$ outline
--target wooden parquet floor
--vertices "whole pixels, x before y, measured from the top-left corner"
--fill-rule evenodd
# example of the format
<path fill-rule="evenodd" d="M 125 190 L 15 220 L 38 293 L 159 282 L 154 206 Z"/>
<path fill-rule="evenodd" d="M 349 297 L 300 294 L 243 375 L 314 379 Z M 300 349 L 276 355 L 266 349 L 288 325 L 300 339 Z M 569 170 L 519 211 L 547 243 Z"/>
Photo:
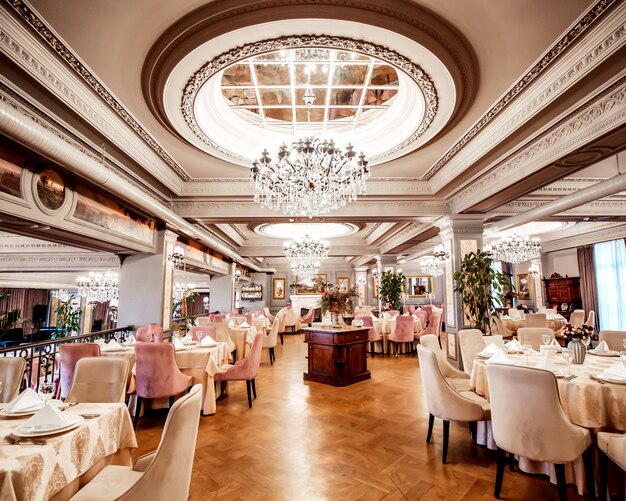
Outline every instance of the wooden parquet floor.
<path fill-rule="evenodd" d="M 301 335 L 285 336 L 285 344 L 276 348 L 277 363 L 271 366 L 265 349 L 256 385 L 258 397 L 248 410 L 244 382 L 231 383 L 230 396 L 219 401 L 215 416 L 201 417 L 189 499 L 196 501 L 217 499 L 242 500 L 464 500 L 493 499 L 496 453 L 471 442 L 467 425 L 451 424 L 448 464 L 441 464 L 442 426 L 437 419 L 431 445 L 425 443 L 428 420 L 425 409 L 417 359 L 411 356 L 368 358 L 372 379 L 342 389 L 315 383 L 303 382 L 302 375 L 306 368 L 306 346 Z M 502 495 L 505 500 L 557 500 L 556 488 L 544 477 L 512 472 L 506 470 Z M 140 448 L 135 455 L 154 449 L 158 444 L 166 414 L 162 411 L 141 418 L 137 432 Z M 568 490 L 569 500 L 582 499 L 571 485 Z"/>

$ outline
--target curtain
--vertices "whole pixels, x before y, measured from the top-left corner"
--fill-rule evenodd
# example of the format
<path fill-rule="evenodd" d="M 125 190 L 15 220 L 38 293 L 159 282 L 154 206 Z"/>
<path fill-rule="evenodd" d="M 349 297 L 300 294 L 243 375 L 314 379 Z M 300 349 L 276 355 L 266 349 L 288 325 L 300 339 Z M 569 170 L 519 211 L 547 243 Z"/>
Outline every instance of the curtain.
<path fill-rule="evenodd" d="M 580 285 L 583 308 L 587 317 L 590 311 L 596 312 L 597 319 L 595 328 L 600 331 L 600 321 L 598 313 L 598 299 L 596 285 L 596 272 L 594 260 L 594 248 L 592 245 L 582 246 L 577 248 L 577 254 L 580 279 Z"/>
<path fill-rule="evenodd" d="M 7 288 L 4 290 L 11 295 L 0 302 L 0 314 L 5 313 L 14 309 L 20 309 L 22 319 L 32 320 L 33 308 L 36 305 L 48 305 L 49 295 L 49 291 L 44 289 Z M 24 335 L 30 334 L 32 326 L 31 322 L 24 322 L 22 325 Z"/>
<path fill-rule="evenodd" d="M 601 328 L 605 330 L 626 330 L 626 247 L 624 239 L 594 244 L 595 265 L 599 312 L 598 317 Z"/>

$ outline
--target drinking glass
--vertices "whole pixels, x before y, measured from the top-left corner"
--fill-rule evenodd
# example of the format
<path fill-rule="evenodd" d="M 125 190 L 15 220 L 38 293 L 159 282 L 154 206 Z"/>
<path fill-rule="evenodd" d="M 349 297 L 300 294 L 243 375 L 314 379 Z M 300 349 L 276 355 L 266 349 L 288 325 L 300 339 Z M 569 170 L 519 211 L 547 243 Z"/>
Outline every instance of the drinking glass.
<path fill-rule="evenodd" d="M 590 346 L 591 340 L 591 336 L 590 336 L 587 335 L 582 337 L 582 340 L 585 346 L 587 351 L 588 351 Z"/>
<path fill-rule="evenodd" d="M 40 384 L 39 391 L 39 395 L 46 404 L 51 399 L 55 392 L 55 384 L 52 382 L 44 382 Z"/>
<path fill-rule="evenodd" d="M 568 374 L 572 373 L 571 372 L 570 366 L 570 362 L 572 355 L 572 354 L 569 349 L 563 349 L 561 353 L 564 360 L 566 360 L 568 365 Z"/>
<path fill-rule="evenodd" d="M 526 359 L 527 365 L 530 365 L 529 358 L 533 351 L 533 349 L 532 345 L 528 344 L 524 344 L 526 345 L 522 345 L 523 352 L 526 356 Z"/>
<path fill-rule="evenodd" d="M 620 358 L 625 368 L 626 368 L 626 351 L 621 351 L 620 354 Z M 1 390 L 1 385 L 0 388 Z"/>
<path fill-rule="evenodd" d="M 552 337 L 549 335 L 542 335 L 541 338 L 543 345 L 547 345 L 546 346 L 551 343 Z"/>

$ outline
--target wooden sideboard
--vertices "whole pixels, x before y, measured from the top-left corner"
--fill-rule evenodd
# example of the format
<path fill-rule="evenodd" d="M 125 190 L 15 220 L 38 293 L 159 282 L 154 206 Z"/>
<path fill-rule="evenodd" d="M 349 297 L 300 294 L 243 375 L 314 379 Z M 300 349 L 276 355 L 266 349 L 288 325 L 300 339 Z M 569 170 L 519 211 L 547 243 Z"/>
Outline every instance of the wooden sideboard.
<path fill-rule="evenodd" d="M 338 329 L 313 327 L 304 329 L 305 335 L 305 341 L 308 345 L 308 372 L 304 372 L 304 380 L 312 381 L 335 386 L 347 386 L 370 378 L 371 375 L 367 368 L 367 358 L 368 328 L 358 328 Z"/>
<path fill-rule="evenodd" d="M 581 309 L 582 305 L 580 287 L 580 277 L 568 277 L 554 276 L 558 274 L 554 274 L 549 278 L 543 279 L 546 291 L 546 305 L 552 308 L 556 308 L 559 313 L 569 320 L 571 313 L 576 309 Z"/>

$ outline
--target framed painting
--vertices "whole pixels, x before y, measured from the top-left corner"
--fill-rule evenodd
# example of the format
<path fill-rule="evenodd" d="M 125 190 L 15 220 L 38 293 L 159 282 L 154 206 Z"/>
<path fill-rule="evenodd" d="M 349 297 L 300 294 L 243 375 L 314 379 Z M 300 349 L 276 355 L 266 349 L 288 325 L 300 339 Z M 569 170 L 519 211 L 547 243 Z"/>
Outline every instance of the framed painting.
<path fill-rule="evenodd" d="M 325 290 L 325 285 L 327 281 L 327 274 L 315 274 L 312 278 L 302 279 L 298 276 L 296 276 L 296 293 L 299 295 L 313 295 L 322 294 Z"/>
<path fill-rule="evenodd" d="M 286 278 L 273 278 L 272 285 L 272 289 L 273 293 L 272 296 L 274 300 L 284 300 L 286 296 Z"/>
<path fill-rule="evenodd" d="M 347 292 L 350 288 L 350 281 L 349 277 L 338 277 L 337 280 L 337 285 L 342 292 Z"/>
<path fill-rule="evenodd" d="M 451 333 L 447 333 L 446 337 L 447 341 L 447 352 L 448 358 L 455 360 L 457 360 L 456 333 L 455 333 L 449 332 Z"/>
<path fill-rule="evenodd" d="M 516 274 L 516 287 L 519 300 L 530 300 L 531 298 L 529 275 L 528 273 L 523 274 Z"/>

